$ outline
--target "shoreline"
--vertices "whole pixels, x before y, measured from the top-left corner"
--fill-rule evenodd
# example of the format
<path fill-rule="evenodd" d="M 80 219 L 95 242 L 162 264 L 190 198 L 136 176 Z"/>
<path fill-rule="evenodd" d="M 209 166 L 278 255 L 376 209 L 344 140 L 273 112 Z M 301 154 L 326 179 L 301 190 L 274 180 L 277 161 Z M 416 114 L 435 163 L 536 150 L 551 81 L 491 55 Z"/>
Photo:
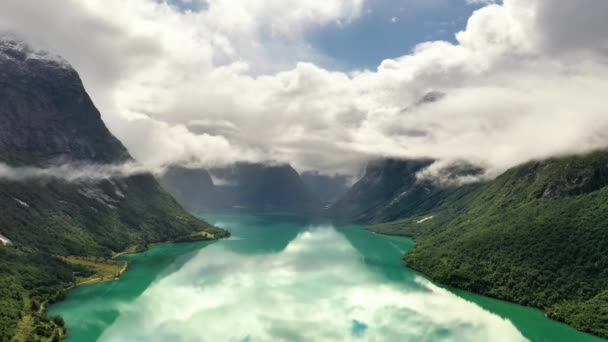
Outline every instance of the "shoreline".
<path fill-rule="evenodd" d="M 48 311 L 52 305 L 64 301 L 69 291 L 74 290 L 80 287 L 105 283 L 108 283 L 120 280 L 121 278 L 129 269 L 130 261 L 124 261 L 125 264 L 116 277 L 106 279 L 100 278 L 78 284 L 73 284 L 68 287 L 64 288 L 65 293 L 65 297 L 62 299 L 53 303 L 48 304 L 48 300 L 44 302 L 46 304 L 43 311 L 42 309 L 38 312 L 49 319 Z M 131 251 L 128 249 L 122 252 L 117 253 L 111 256 L 108 260 L 114 260 L 124 255 L 143 253 L 154 247 L 171 244 L 184 243 L 194 243 L 202 241 L 218 241 L 230 237 L 230 233 L 228 231 L 225 236 L 210 238 L 206 237 L 198 240 L 186 241 L 172 240 L 148 244 L 142 249 L 133 250 Z M 66 324 L 63 328 L 63 332 L 59 336 L 60 340 L 65 340 L 69 335 L 69 328 Z"/>
<path fill-rule="evenodd" d="M 421 275 L 428 280 L 438 285 L 447 289 L 454 289 L 460 291 L 464 291 L 476 295 L 484 297 L 527 308 L 538 310 L 546 318 L 554 322 L 564 325 L 581 333 L 587 334 L 596 338 L 608 340 L 605 338 L 587 331 L 581 330 L 563 321 L 554 319 L 549 316 L 546 310 L 542 308 L 518 303 L 494 296 L 482 293 L 460 288 L 459 287 L 439 282 L 429 275 L 407 264 L 405 257 L 409 252 L 407 252 L 402 255 L 402 259 L 403 266 Z M 413 236 L 404 234 L 396 234 L 384 233 L 372 230 L 370 225 L 366 230 L 374 234 L 393 237 L 401 237 L 413 240 L 415 242 L 417 241 Z"/>
<path fill-rule="evenodd" d="M 114 260 L 122 256 L 126 255 L 144 253 L 152 248 L 164 245 L 183 243 L 194 243 L 204 241 L 218 241 L 225 238 L 229 238 L 230 234 L 218 238 L 214 238 L 202 237 L 199 239 L 190 240 L 186 240 L 180 241 L 180 239 L 151 243 L 146 245 L 142 248 L 138 248 L 134 250 L 130 250 L 130 248 L 124 251 L 115 254 L 111 256 L 108 260 Z M 124 261 L 125 265 L 123 267 L 116 276 L 110 279 L 109 277 L 93 279 L 79 284 L 74 284 L 69 287 L 64 289 L 66 292 L 84 285 L 90 285 L 109 282 L 117 281 L 128 271 L 130 263 L 129 261 Z"/>
<path fill-rule="evenodd" d="M 71 290 L 78 288 L 82 286 L 86 286 L 91 285 L 111 282 L 119 280 L 129 269 L 130 262 L 124 261 L 125 264 L 115 277 L 110 278 L 110 277 L 93 278 L 78 284 L 74 284 L 64 289 L 66 293 Z M 107 260 L 112 260 L 115 258 L 111 258 Z"/>

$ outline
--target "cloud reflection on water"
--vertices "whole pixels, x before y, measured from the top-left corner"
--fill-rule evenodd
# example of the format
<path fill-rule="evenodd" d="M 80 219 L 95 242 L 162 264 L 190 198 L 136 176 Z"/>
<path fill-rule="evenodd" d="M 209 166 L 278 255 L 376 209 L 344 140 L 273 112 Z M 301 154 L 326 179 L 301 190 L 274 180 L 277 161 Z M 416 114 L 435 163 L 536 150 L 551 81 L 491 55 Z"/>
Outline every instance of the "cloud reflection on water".
<path fill-rule="evenodd" d="M 369 269 L 356 250 L 345 237 L 330 227 L 324 226 L 301 233 L 281 251 L 275 253 L 244 255 L 233 252 L 221 244 L 212 245 L 202 250 L 178 270 L 155 282 L 135 301 L 121 305 L 119 318 L 101 335 L 100 341 L 370 341 L 522 341 L 526 340 L 510 322 L 434 285 L 421 277 L 414 277 L 415 286 L 387 282 L 385 278 Z M 353 322 L 366 329 L 353 330 Z"/>

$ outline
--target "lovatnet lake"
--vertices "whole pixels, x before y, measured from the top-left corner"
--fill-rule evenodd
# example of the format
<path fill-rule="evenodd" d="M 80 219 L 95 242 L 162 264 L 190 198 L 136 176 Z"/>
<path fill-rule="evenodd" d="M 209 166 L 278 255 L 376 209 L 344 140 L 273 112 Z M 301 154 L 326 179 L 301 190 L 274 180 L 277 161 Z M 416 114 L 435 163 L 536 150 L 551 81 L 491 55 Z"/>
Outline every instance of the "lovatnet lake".
<path fill-rule="evenodd" d="M 129 271 L 119 281 L 82 287 L 70 292 L 67 299 L 51 307 L 50 314 L 60 314 L 65 318 L 69 331 L 69 341 L 294 341 L 535 341 L 601 341 L 596 338 L 545 318 L 540 311 L 438 286 L 403 266 L 401 260 L 402 254 L 413 247 L 413 242 L 404 238 L 380 236 L 355 226 L 335 227 L 321 221 L 291 214 L 267 214 L 225 213 L 204 216 L 209 222 L 232 231 L 231 239 L 214 242 L 162 245 L 143 253 L 123 257 L 131 262 Z"/>

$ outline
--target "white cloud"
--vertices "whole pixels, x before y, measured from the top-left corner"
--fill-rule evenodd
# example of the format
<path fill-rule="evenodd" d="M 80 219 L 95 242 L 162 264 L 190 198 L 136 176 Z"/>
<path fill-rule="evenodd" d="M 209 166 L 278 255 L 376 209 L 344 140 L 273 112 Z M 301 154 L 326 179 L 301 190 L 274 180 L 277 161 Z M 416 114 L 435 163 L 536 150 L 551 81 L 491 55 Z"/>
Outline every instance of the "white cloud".
<path fill-rule="evenodd" d="M 497 2 L 497 0 L 464 0 L 469 4 L 475 4 L 479 5 L 480 4 L 484 5 L 493 4 Z"/>
<path fill-rule="evenodd" d="M 0 181 L 17 181 L 21 182 L 35 180 L 62 180 L 70 182 L 81 181 L 89 181 L 106 180 L 114 178 L 122 178 L 151 172 L 158 173 L 165 172 L 161 168 L 153 170 L 145 166 L 135 162 L 113 165 L 75 164 L 73 165 L 69 164 L 53 167 L 44 168 L 26 167 L 12 167 L 0 162 Z"/>
<path fill-rule="evenodd" d="M 300 170 L 315 169 L 330 172 L 353 172 L 358 164 L 372 156 L 429 157 L 444 160 L 467 160 L 487 167 L 491 176 L 526 160 L 567 153 L 579 153 L 608 146 L 608 119 L 602 105 L 608 71 L 607 5 L 600 1 L 584 0 L 574 6 L 569 0 L 506 0 L 501 4 L 488 4 L 469 18 L 466 30 L 457 34 L 457 43 L 431 42 L 420 44 L 412 54 L 385 61 L 374 71 L 364 70 L 347 73 L 327 70 L 319 66 L 327 58 L 310 47 L 305 35 L 309 30 L 340 21 L 356 20 L 363 12 L 363 0 L 283 1 L 209 1 L 206 10 L 186 13 L 153 0 L 97 0 L 41 2 L 6 0 L 0 4 L 0 28 L 11 29 L 37 44 L 61 53 L 80 70 L 86 84 L 111 129 L 143 164 L 152 165 L 175 162 L 217 165 L 236 160 L 273 160 L 290 162 Z M 440 90 L 448 94 L 443 100 L 404 111 L 429 91 Z"/>

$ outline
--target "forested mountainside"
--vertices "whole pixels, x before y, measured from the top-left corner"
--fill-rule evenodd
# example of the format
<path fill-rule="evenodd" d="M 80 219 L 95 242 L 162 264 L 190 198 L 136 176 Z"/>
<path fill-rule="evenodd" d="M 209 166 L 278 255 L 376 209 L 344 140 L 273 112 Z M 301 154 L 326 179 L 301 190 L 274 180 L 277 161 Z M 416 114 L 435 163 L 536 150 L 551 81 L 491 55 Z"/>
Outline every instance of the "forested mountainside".
<path fill-rule="evenodd" d="M 432 180 L 418 179 L 417 174 L 431 165 L 433 161 L 428 159 L 418 160 L 405 160 L 388 159 L 370 162 L 363 177 L 341 198 L 329 209 L 328 214 L 334 220 L 367 223 L 376 223 L 392 221 L 404 217 L 430 212 L 446 203 L 461 200 L 479 188 L 479 184 L 473 184 L 461 186 L 439 186 Z M 456 175 L 467 175 L 475 173 L 479 170 L 468 166 L 453 169 Z"/>
<path fill-rule="evenodd" d="M 66 286 L 74 281 L 73 272 L 83 270 L 57 258 L 70 255 L 108 257 L 131 246 L 177 239 L 199 232 L 209 233 L 209 237 L 223 237 L 227 233 L 195 218 L 184 211 L 174 199 L 162 190 L 152 175 L 146 173 L 124 178 L 90 181 L 66 182 L 57 178 L 16 180 L 0 174 L 0 201 L 2 208 L 0 219 L 0 234 L 11 242 L 13 246 L 0 246 L 0 340 L 6 340 L 17 334 L 34 341 L 58 337 L 62 330 L 60 319 L 55 321 L 44 318 L 44 304 L 63 297 Z M 75 165 L 120 164 L 131 160 L 127 150 L 106 128 L 98 111 L 87 94 L 76 71 L 63 60 L 34 50 L 21 42 L 5 39 L 0 42 L 0 162 L 11 167 L 47 167 L 67 164 Z"/>
<path fill-rule="evenodd" d="M 231 208 L 240 208 L 254 210 L 279 210 L 313 212 L 319 212 L 322 206 L 321 202 L 304 183 L 297 172 L 289 165 L 269 165 L 249 163 L 238 163 L 226 168 L 206 170 L 200 169 L 190 170 L 178 167 L 171 168 L 161 179 L 161 184 L 181 202 L 185 207 L 195 211 L 210 211 Z"/>
<path fill-rule="evenodd" d="M 608 151 L 599 151 L 588 155 L 564 157 L 532 162 L 513 168 L 494 180 L 485 184 L 466 197 L 443 202 L 438 208 L 393 222 L 374 226 L 372 230 L 383 233 L 414 236 L 417 242 L 415 250 L 404 257 L 406 264 L 442 283 L 501 299 L 544 309 L 550 317 L 567 323 L 578 329 L 608 338 L 608 256 L 605 252 L 608 248 Z"/>

